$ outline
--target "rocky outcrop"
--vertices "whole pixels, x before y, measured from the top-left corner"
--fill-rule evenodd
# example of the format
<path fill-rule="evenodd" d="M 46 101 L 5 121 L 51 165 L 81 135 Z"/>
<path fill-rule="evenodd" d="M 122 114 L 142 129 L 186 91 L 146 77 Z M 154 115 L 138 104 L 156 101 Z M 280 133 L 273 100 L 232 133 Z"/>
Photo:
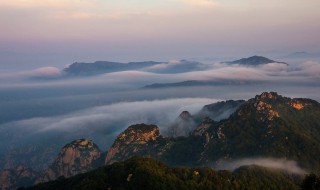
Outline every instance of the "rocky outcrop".
<path fill-rule="evenodd" d="M 35 181 L 37 176 L 36 172 L 35 172 L 30 169 L 26 168 L 22 166 L 18 166 L 18 167 L 11 169 L 7 169 L 0 172 L 0 189 L 3 190 L 10 190 L 18 188 L 18 187 L 32 185 Z"/>
<path fill-rule="evenodd" d="M 106 157 L 105 162 L 107 164 L 113 163 L 114 161 L 118 161 L 127 159 L 133 156 L 156 156 L 159 148 L 163 146 L 162 140 L 164 139 L 160 134 L 159 128 L 155 125 L 137 124 L 138 125 L 133 125 L 129 127 L 117 137 L 114 143 L 109 150 Z"/>
<path fill-rule="evenodd" d="M 199 136 L 203 136 L 208 129 L 214 122 L 211 118 L 207 117 L 197 126 L 197 128 L 193 131 L 192 135 Z"/>
<path fill-rule="evenodd" d="M 96 144 L 89 140 L 85 139 L 79 139 L 81 140 L 76 140 L 64 146 L 55 160 L 53 164 L 50 165 L 48 169 L 46 169 L 43 175 L 38 181 L 46 181 L 53 180 L 61 176 L 67 177 L 86 172 L 97 167 L 97 166 L 101 165 L 101 157 L 102 153 Z"/>

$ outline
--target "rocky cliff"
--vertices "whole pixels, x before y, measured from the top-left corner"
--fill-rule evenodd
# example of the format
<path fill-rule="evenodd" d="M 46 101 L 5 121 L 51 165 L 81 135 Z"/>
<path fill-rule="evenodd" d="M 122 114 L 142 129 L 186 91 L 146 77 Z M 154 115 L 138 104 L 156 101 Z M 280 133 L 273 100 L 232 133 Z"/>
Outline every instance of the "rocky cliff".
<path fill-rule="evenodd" d="M 81 140 L 76 140 L 64 146 L 53 163 L 45 171 L 42 176 L 38 181 L 44 181 L 53 180 L 61 176 L 67 177 L 75 175 L 79 173 L 83 173 L 102 165 L 101 159 L 102 152 L 95 143 L 89 140 L 85 139 L 79 139 Z"/>
<path fill-rule="evenodd" d="M 130 157 L 135 156 L 151 156 L 156 157 L 159 152 L 156 151 L 160 148 L 164 146 L 164 138 L 160 134 L 159 128 L 155 125 L 137 124 L 138 125 L 133 125 L 129 127 L 117 137 L 115 141 L 109 150 L 106 157 L 105 162 L 107 164 L 113 163 L 115 161 L 124 160 Z"/>

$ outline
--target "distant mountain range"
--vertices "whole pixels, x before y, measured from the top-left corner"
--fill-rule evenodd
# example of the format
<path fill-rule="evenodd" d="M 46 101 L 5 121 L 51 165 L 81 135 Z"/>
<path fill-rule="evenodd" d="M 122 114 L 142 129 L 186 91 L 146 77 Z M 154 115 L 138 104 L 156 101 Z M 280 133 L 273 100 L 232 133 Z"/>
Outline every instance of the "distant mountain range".
<path fill-rule="evenodd" d="M 150 61 L 138 62 L 134 62 L 124 63 L 104 61 L 98 61 L 91 63 L 79 63 L 77 62 L 70 65 L 63 70 L 67 75 L 76 76 L 96 75 L 99 74 L 115 72 L 123 71 L 136 70 L 152 72 L 157 73 L 180 73 L 194 71 L 203 70 L 207 68 L 207 65 L 200 63 L 200 62 L 184 60 L 179 60 L 181 61 L 159 62 Z"/>
<path fill-rule="evenodd" d="M 255 81 L 243 80 L 229 80 L 225 79 L 227 80 L 219 80 L 209 81 L 191 80 L 173 83 L 156 83 L 144 86 L 143 88 L 147 89 L 162 88 L 182 87 L 204 86 L 210 86 L 229 85 L 237 85 L 250 84 L 259 83 Z"/>
<path fill-rule="evenodd" d="M 72 75 L 93 75 L 106 73 L 122 71 L 131 70 L 141 69 L 145 67 L 149 67 L 155 65 L 163 63 L 161 62 L 147 61 L 141 62 L 137 62 L 121 63 L 117 62 L 101 61 L 97 61 L 93 63 L 82 63 L 76 62 L 70 65 L 66 68 L 64 70 L 65 73 Z"/>
<path fill-rule="evenodd" d="M 208 69 L 209 65 L 205 64 L 195 61 L 183 60 L 179 60 L 180 61 L 158 62 L 153 61 L 133 62 L 125 63 L 105 61 L 98 61 L 91 63 L 86 63 L 76 62 L 70 65 L 62 71 L 69 76 L 87 76 L 122 71 L 137 70 L 158 73 L 181 73 L 193 71 L 199 71 Z M 247 66 L 254 66 L 271 63 L 275 63 L 288 64 L 283 62 L 279 62 L 260 56 L 253 56 L 251 57 L 224 63 L 233 64 L 237 64 Z"/>
<path fill-rule="evenodd" d="M 243 58 L 238 60 L 226 62 L 224 63 L 232 64 L 236 64 L 248 66 L 255 66 L 271 63 L 277 63 L 284 64 L 288 65 L 288 64 L 284 62 L 280 62 L 272 60 L 268 58 L 261 56 L 251 56 L 253 57 Z"/>
<path fill-rule="evenodd" d="M 126 176 L 127 181 L 134 180 L 142 180 L 147 181 L 153 179 L 152 175 L 146 175 L 142 178 L 137 176 L 141 174 L 131 170 L 135 164 L 145 162 L 145 165 L 139 165 L 137 172 L 149 172 L 148 163 L 153 166 L 151 168 L 157 167 L 154 161 L 134 159 L 126 162 L 118 163 L 136 156 L 141 157 L 149 157 L 162 161 L 171 166 L 189 166 L 193 167 L 206 166 L 221 168 L 227 163 L 249 158 L 269 158 L 287 160 L 289 165 L 283 165 L 289 170 L 300 175 L 311 171 L 315 172 L 320 170 L 320 123 L 319 119 L 320 111 L 320 103 L 310 99 L 284 97 L 274 92 L 265 92 L 246 101 L 228 101 L 207 105 L 196 114 L 192 115 L 186 111 L 182 112 L 178 118 L 184 122 L 176 122 L 172 124 L 173 131 L 179 130 L 186 131 L 182 133 L 173 133 L 171 137 L 161 135 L 160 130 L 156 125 L 148 124 L 138 124 L 130 126 L 117 137 L 108 152 L 101 152 L 97 145 L 91 141 L 84 139 L 76 140 L 62 148 L 54 162 L 45 170 L 41 172 L 37 172 L 21 167 L 4 170 L 0 174 L 1 189 L 12 189 L 19 186 L 25 186 L 58 178 L 58 181 L 36 186 L 40 189 L 59 189 L 57 185 L 81 189 L 88 186 L 79 181 L 86 179 L 105 188 L 122 187 L 120 181 L 116 181 L 117 177 L 112 178 L 112 176 L 122 175 Z M 79 173 L 83 173 L 101 166 L 114 164 L 87 174 L 65 180 L 59 176 L 69 177 Z M 283 185 L 280 181 L 291 184 L 293 190 L 296 184 L 291 178 L 281 176 L 281 181 L 271 178 L 272 183 L 279 183 Z M 162 164 L 164 171 L 176 171 L 180 169 L 169 169 Z M 99 175 L 107 177 L 104 186 Z M 124 167 L 123 173 L 115 168 Z M 254 172 L 257 177 L 261 179 L 261 175 Z M 251 184 L 244 183 L 247 188 Z M 221 184 L 227 178 L 223 177 Z M 236 181 L 237 177 L 231 177 L 232 179 Z M 181 175 L 173 172 L 172 175 Z M 200 177 L 204 174 L 199 171 Z M 159 179 L 158 172 L 155 177 Z M 229 176 L 235 175 L 228 172 Z M 294 160 L 298 164 L 292 164 Z M 77 183 L 82 185 L 75 187 Z M 189 169 L 183 171 L 188 173 Z M 191 169 L 197 171 L 202 169 Z M 244 165 L 251 165 L 249 162 Z"/>

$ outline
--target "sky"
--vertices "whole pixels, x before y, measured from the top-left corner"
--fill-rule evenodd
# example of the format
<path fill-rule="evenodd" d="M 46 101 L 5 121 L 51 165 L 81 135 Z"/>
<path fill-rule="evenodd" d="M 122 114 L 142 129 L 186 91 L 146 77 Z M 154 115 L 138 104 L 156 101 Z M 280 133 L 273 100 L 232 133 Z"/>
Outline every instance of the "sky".
<path fill-rule="evenodd" d="M 14 70 L 22 70 L 28 68 L 37 68 L 47 66 L 56 66 L 62 69 L 65 65 L 78 61 L 89 61 L 102 60 L 125 61 L 155 60 L 162 61 L 187 58 L 237 56 L 267 53 L 289 53 L 299 51 L 318 52 L 320 48 L 320 23 L 319 0 L 226 0 L 110 0 L 0 0 L 0 67 L 1 71 Z"/>

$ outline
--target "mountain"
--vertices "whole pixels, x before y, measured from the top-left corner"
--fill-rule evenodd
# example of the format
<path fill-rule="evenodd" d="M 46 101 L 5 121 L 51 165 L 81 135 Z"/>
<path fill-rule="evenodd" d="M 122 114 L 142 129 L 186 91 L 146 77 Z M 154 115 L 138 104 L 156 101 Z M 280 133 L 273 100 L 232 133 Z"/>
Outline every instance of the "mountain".
<path fill-rule="evenodd" d="M 269 157 L 284 158 L 298 161 L 300 165 L 311 170 L 320 168 L 319 162 L 320 160 L 316 155 L 320 153 L 320 121 L 317 119 L 320 114 L 320 103 L 309 99 L 292 99 L 278 95 L 277 93 L 272 92 L 270 93 L 264 93 L 249 100 L 245 103 L 233 114 L 226 120 L 221 121 L 217 123 L 212 123 L 203 137 L 210 136 L 210 141 L 206 145 L 202 158 L 208 162 L 215 160 L 233 160 L 248 157 Z"/>
<path fill-rule="evenodd" d="M 41 177 L 36 181 L 40 182 L 43 181 L 47 181 L 56 179 L 61 176 L 68 177 L 73 176 L 79 173 L 83 173 L 98 167 L 102 165 L 103 161 L 101 155 L 103 154 L 96 144 L 89 140 L 85 139 L 80 139 L 72 142 L 64 146 L 53 163 L 43 172 L 42 171 Z"/>
<path fill-rule="evenodd" d="M 8 190 L 15 189 L 20 186 L 28 186 L 39 183 L 57 179 L 62 176 L 67 177 L 73 176 L 80 173 L 84 173 L 104 165 L 105 154 L 100 150 L 96 144 L 89 140 L 85 139 L 80 139 L 71 142 L 64 146 L 54 161 L 50 166 L 45 169 L 41 171 L 34 171 L 25 167 L 21 166 L 11 169 L 6 169 L 0 172 L 0 189 Z"/>
<path fill-rule="evenodd" d="M 248 66 L 254 66 L 266 64 L 271 63 L 279 63 L 288 65 L 287 64 L 287 63 L 282 62 L 278 62 L 267 58 L 262 56 L 251 56 L 253 57 L 243 58 L 238 60 L 227 62 L 225 63 L 232 64 L 236 64 Z"/>
<path fill-rule="evenodd" d="M 204 106 L 197 115 L 196 117 L 201 118 L 209 117 L 216 121 L 219 121 L 223 119 L 226 119 L 233 113 L 243 104 L 246 102 L 243 100 L 229 100 L 227 101 L 222 101 Z"/>
<path fill-rule="evenodd" d="M 171 165 L 190 165 L 192 166 L 213 164 L 216 167 L 227 161 L 236 160 L 246 158 L 267 157 L 292 160 L 297 161 L 299 166 L 312 171 L 320 169 L 320 158 L 316 155 L 320 155 L 320 123 L 319 119 L 320 111 L 320 104 L 314 100 L 297 98 L 289 98 L 281 96 L 274 92 L 265 92 L 245 102 L 240 102 L 239 108 L 228 118 L 218 122 L 214 121 L 209 118 L 205 118 L 198 126 L 190 136 L 174 138 L 170 137 L 162 137 L 159 133 L 159 129 L 155 126 L 147 127 L 143 124 L 129 127 L 126 131 L 120 134 L 111 148 L 106 159 L 106 163 L 111 163 L 120 160 L 125 160 L 133 156 L 149 156 L 166 162 Z M 145 139 L 145 136 L 149 138 L 141 143 L 140 138 Z"/>
<path fill-rule="evenodd" d="M 70 65 L 62 71 L 68 76 L 87 76 L 100 74 L 114 72 L 134 70 L 139 70 L 156 73 L 181 73 L 193 71 L 205 70 L 208 66 L 199 62 L 193 61 L 183 60 L 179 60 L 181 61 L 159 62 L 150 61 L 138 62 L 134 62 L 124 63 L 104 61 L 98 61 L 91 63 L 82 63 L 76 62 Z"/>
<path fill-rule="evenodd" d="M 212 81 L 188 80 L 188 81 L 177 82 L 175 83 L 156 83 L 144 86 L 143 88 L 147 89 L 162 88 L 169 88 L 184 87 L 203 86 L 209 86 L 228 85 L 236 85 L 251 84 L 255 83 L 255 82 L 247 80 L 235 80 L 229 79 L 231 80 L 225 79 L 217 80 L 219 79 Z"/>
<path fill-rule="evenodd" d="M 93 75 L 107 73 L 120 71 L 133 70 L 141 69 L 145 67 L 149 67 L 157 64 L 161 64 L 162 62 L 147 61 L 143 62 L 137 62 L 121 63 L 117 62 L 101 61 L 97 61 L 93 63 L 82 63 L 76 62 L 70 65 L 66 68 L 63 71 L 69 75 L 80 75 L 78 76 L 85 75 Z"/>
<path fill-rule="evenodd" d="M 196 123 L 193 117 L 188 111 L 183 111 L 179 116 L 168 128 L 168 135 L 171 136 L 175 137 L 180 136 L 187 136 L 195 129 L 196 125 Z"/>
<path fill-rule="evenodd" d="M 180 136 L 187 136 L 191 133 L 196 129 L 197 123 L 199 124 L 201 121 L 207 117 L 216 121 L 219 121 L 223 119 L 226 119 L 240 107 L 245 101 L 243 100 L 229 100 L 227 101 L 222 101 L 207 105 L 204 106 L 199 112 L 192 116 L 188 111 L 183 111 L 175 121 L 168 127 L 168 131 L 166 134 L 169 136 L 177 137 Z"/>
<path fill-rule="evenodd" d="M 62 178 L 58 180 L 42 184 L 27 188 L 21 188 L 20 190 L 87 190 L 115 190 L 126 189 L 137 190 L 144 189 L 163 190 L 161 189 L 169 190 L 173 189 L 182 190 L 206 190 L 210 189 L 225 190 L 255 189 L 266 190 L 289 189 L 296 190 L 300 189 L 301 177 L 296 176 L 277 170 L 271 170 L 264 168 L 253 166 L 240 168 L 234 172 L 224 171 L 216 171 L 210 168 L 189 168 L 183 167 L 175 168 L 169 167 L 163 163 L 149 158 L 133 158 L 123 162 L 118 162 L 111 165 L 105 166 L 85 174 L 81 174 L 67 179 Z"/>
<path fill-rule="evenodd" d="M 154 157 L 161 154 L 158 150 L 164 148 L 165 142 L 164 138 L 160 135 L 160 131 L 158 127 L 154 125 L 139 124 L 133 125 L 127 128 L 124 132 L 120 133 L 111 147 L 108 151 L 105 161 L 106 165 L 112 163 L 116 161 L 125 160 L 133 156 L 151 155 Z"/>
<path fill-rule="evenodd" d="M 243 169 L 242 165 L 260 165 L 275 168 L 280 168 L 283 172 L 287 170 L 294 173 L 304 174 L 310 171 L 315 172 L 320 171 L 320 122 L 319 118 L 320 112 L 320 104 L 314 100 L 302 98 L 290 98 L 279 95 L 275 92 L 265 92 L 246 101 L 228 101 L 204 106 L 203 110 L 214 116 L 222 111 L 229 111 L 230 116 L 225 119 L 215 121 L 206 115 L 193 131 L 186 136 L 170 137 L 162 136 L 159 129 L 156 125 L 138 124 L 130 126 L 118 136 L 107 153 L 103 154 L 93 142 L 83 139 L 74 141 L 63 148 L 54 162 L 43 173 L 35 174 L 31 171 L 26 170 L 29 177 L 18 175 L 20 170 L 5 170 L 0 175 L 5 185 L 14 187 L 22 181 L 26 184 L 26 179 L 31 186 L 33 182 L 41 182 L 56 179 L 61 179 L 48 184 L 66 184 L 70 182 L 59 176 L 68 177 L 94 169 L 105 164 L 115 166 L 125 165 L 115 162 L 124 161 L 136 156 L 150 157 L 164 162 L 170 166 L 189 166 L 193 167 L 206 166 L 223 169 L 232 166 L 239 169 L 235 170 L 235 174 Z M 183 111 L 178 118 L 182 120 L 187 120 L 196 118 L 187 111 Z M 111 175 L 126 175 L 129 181 L 134 179 L 136 174 L 117 171 Z M 251 177 L 264 178 L 259 174 L 249 172 Z M 106 181 L 108 185 L 121 178 L 114 177 L 110 183 Z M 92 174 L 97 180 L 103 169 L 97 174 Z M 147 174 L 143 180 L 150 180 L 154 183 Z M 133 172 L 131 165 L 124 167 Z M 102 184 L 101 180 L 97 182 L 91 184 Z M 275 183 L 276 179 L 269 179 Z M 253 185 L 246 182 L 247 186 Z M 149 161 L 145 160 L 146 166 Z M 75 177 L 70 179 L 79 180 Z M 265 189 L 271 187 L 267 185 Z M 180 169 L 172 169 L 175 171 Z"/>
<path fill-rule="evenodd" d="M 37 177 L 37 173 L 29 169 L 22 166 L 18 166 L 18 167 L 11 169 L 6 169 L 1 172 L 0 173 L 0 189 L 3 190 L 7 190 L 16 189 L 21 186 L 28 186 L 34 184 L 35 181 Z"/>

